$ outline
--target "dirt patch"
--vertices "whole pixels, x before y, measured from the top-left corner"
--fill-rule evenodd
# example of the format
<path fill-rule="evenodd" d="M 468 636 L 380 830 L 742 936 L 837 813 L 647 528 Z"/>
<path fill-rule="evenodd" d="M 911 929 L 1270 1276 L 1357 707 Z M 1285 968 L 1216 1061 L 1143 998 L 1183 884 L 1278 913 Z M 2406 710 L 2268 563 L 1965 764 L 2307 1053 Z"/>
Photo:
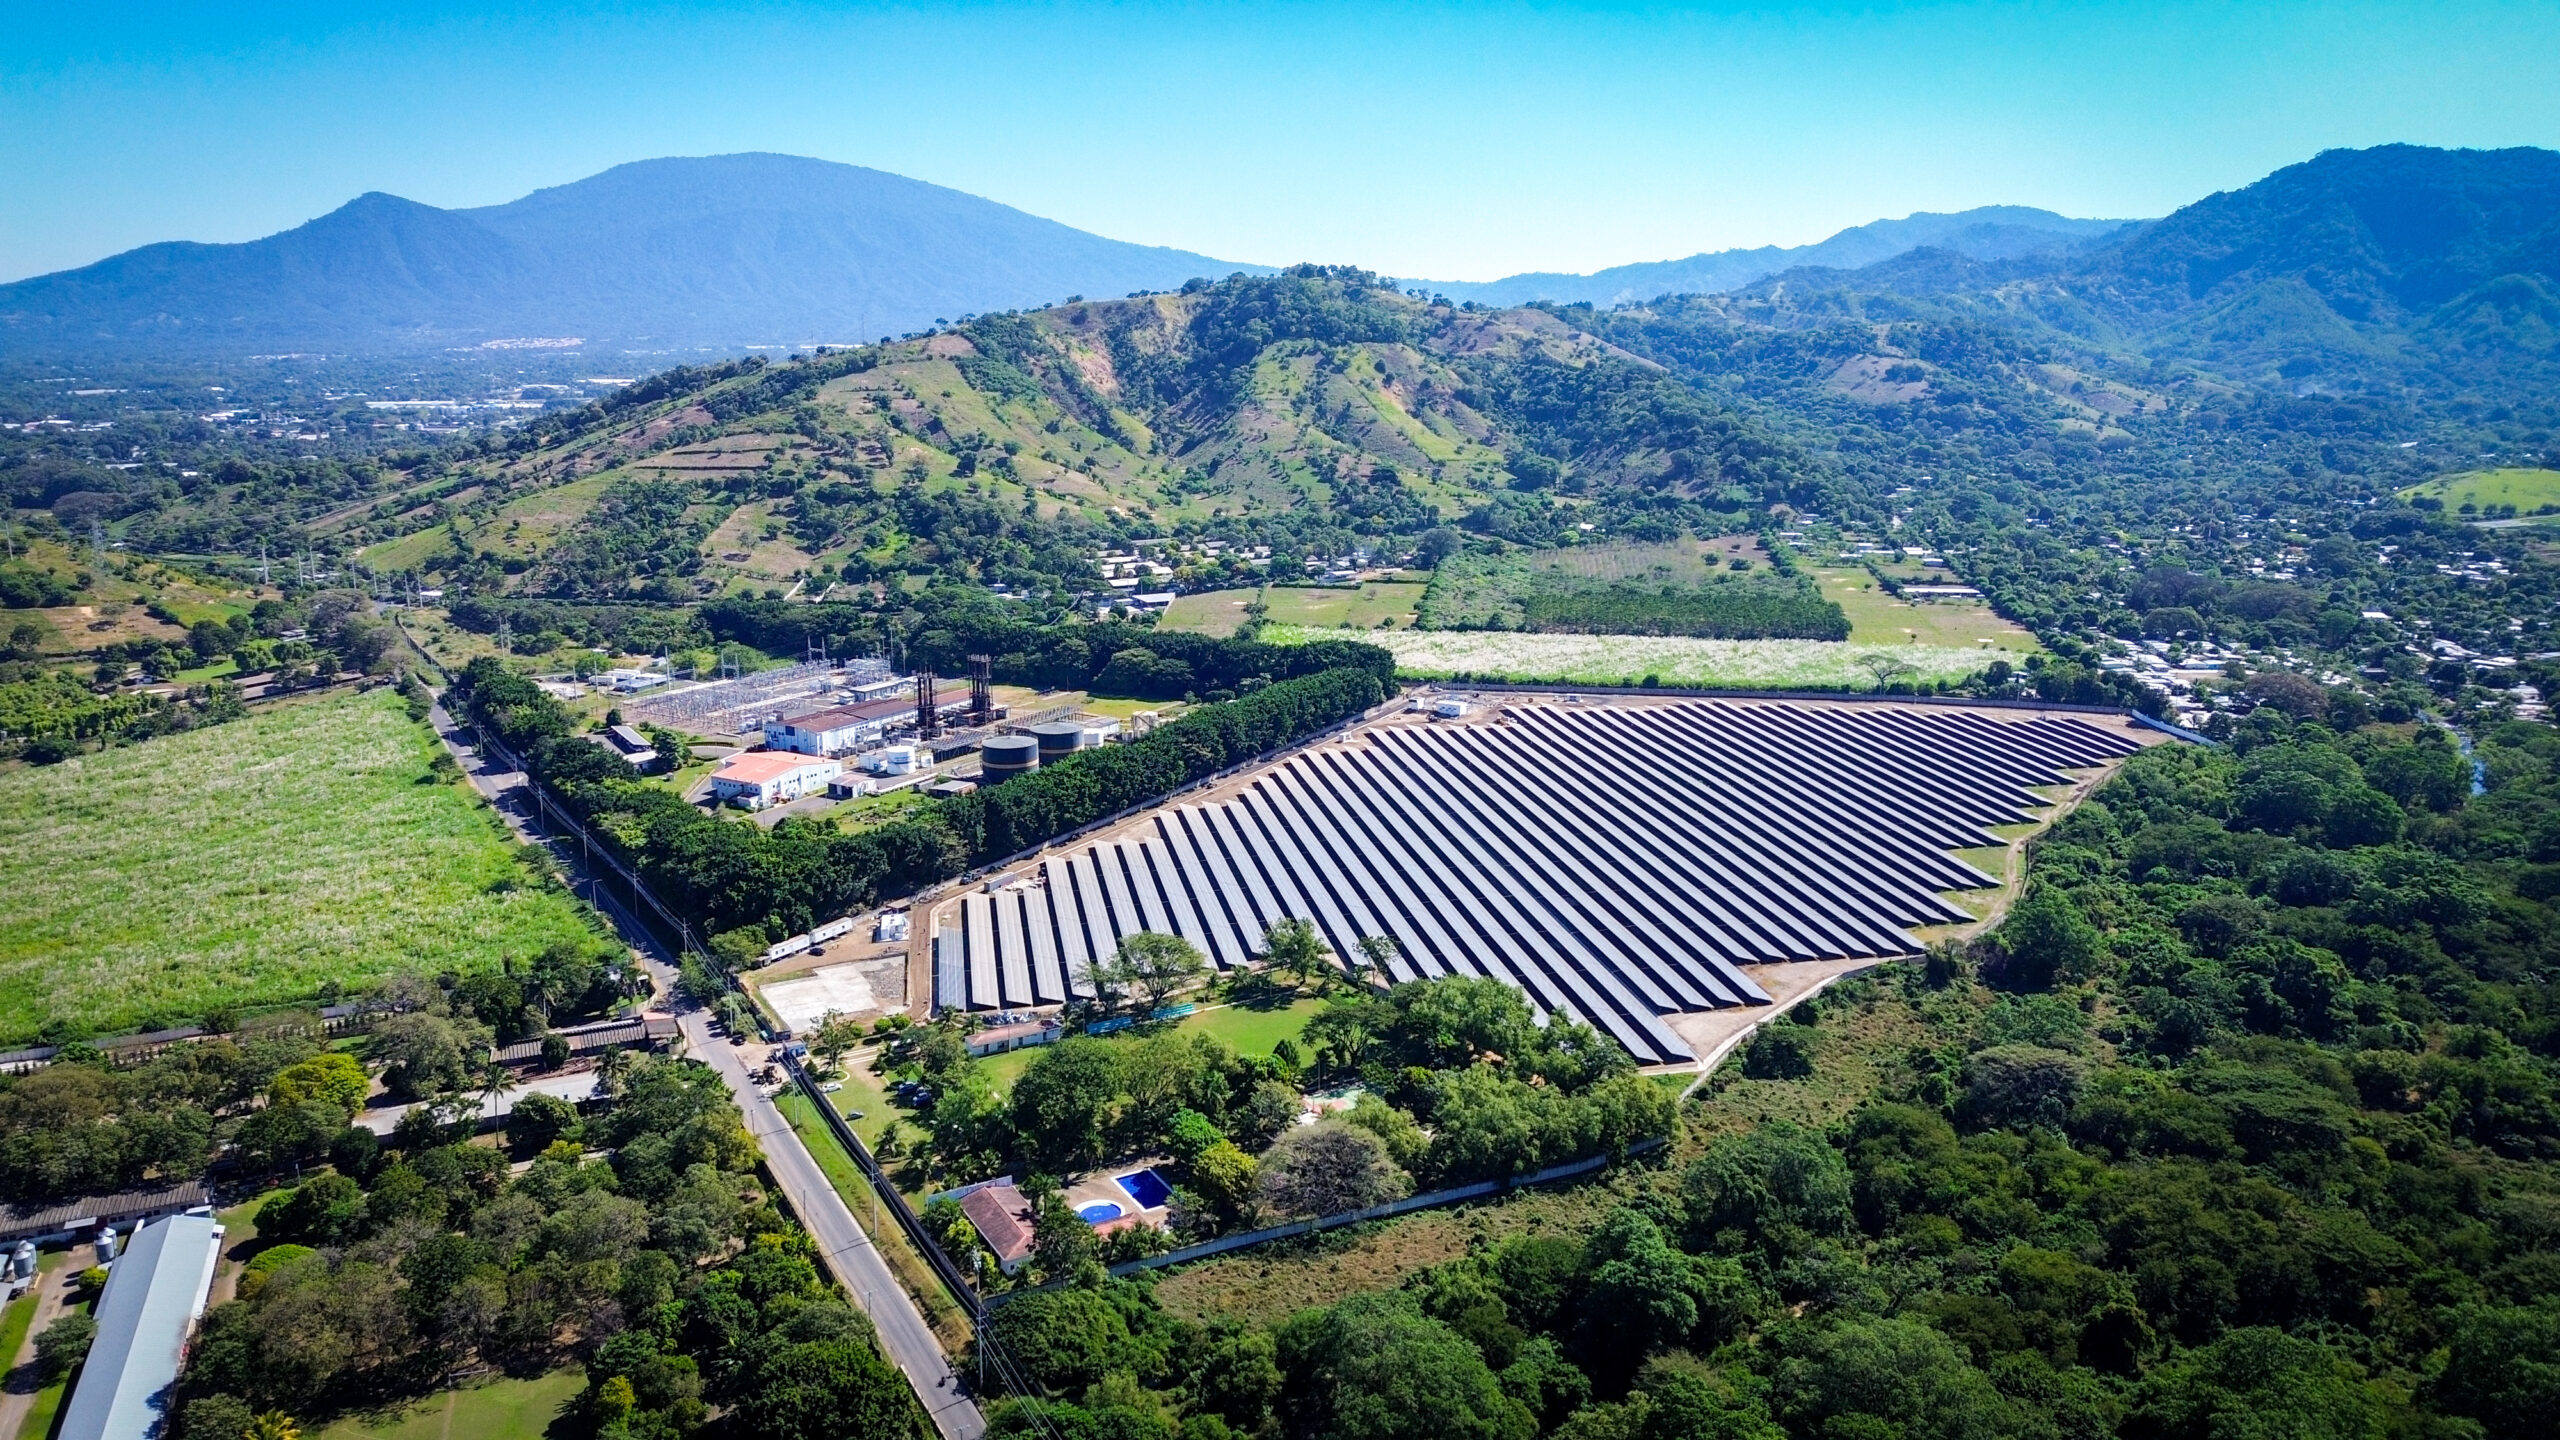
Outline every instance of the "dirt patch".
<path fill-rule="evenodd" d="M 1920 378 L 1895 378 L 1895 367 L 1918 364 L 1898 357 L 1863 355 L 1844 360 L 1825 380 L 1825 388 L 1866 404 L 1883 405 L 1912 403 L 1929 397 L 1933 389 L 1924 375 Z"/>

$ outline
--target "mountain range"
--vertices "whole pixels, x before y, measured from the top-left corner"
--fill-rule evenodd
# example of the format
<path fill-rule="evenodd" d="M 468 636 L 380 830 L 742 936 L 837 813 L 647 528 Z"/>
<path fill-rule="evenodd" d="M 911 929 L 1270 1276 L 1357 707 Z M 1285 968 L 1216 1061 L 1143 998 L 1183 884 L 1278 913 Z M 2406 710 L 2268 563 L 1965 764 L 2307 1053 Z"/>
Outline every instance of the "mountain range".
<path fill-rule="evenodd" d="M 514 341 L 570 339 L 647 351 L 853 343 L 978 313 L 1176 288 L 1192 278 L 1269 272 L 1268 267 L 1111 240 L 953 190 L 865 168 L 780 154 L 642 160 L 497 206 L 447 211 L 376 191 L 292 230 L 241 244 L 159 243 L 76 269 L 0 285 L 0 353 L 63 355 L 290 350 L 397 353 Z M 1509 306 L 1535 300 L 1612 304 L 1670 293 L 1729 291 L 1794 266 L 1857 268 L 1928 246 L 1986 260 L 2075 250 L 2117 234 L 2126 222 L 2074 220 L 2035 208 L 1999 206 L 1873 222 L 1806 246 L 1728 250 L 1577 275 L 1534 272 L 1486 282 L 1419 282 L 1454 299 Z"/>
<path fill-rule="evenodd" d="M 84 267 L 0 286 L 0 350 L 20 353 L 175 352 L 276 349 L 399 352 L 525 339 L 575 339 L 649 350 L 853 343 L 979 312 L 1042 305 L 1076 294 L 1117 296 L 1260 267 L 1108 239 L 954 190 L 870 169 L 785 155 L 742 154 L 640 161 L 496 206 L 450 211 L 374 192 L 292 230 L 241 244 L 155 243 Z"/>
<path fill-rule="evenodd" d="M 1927 246 L 1979 260 L 2002 260 L 2041 254 L 2067 254 L 2096 245 L 2141 222 L 2075 219 L 2031 207 L 1987 206 L 1954 213 L 1921 213 L 1845 229 L 1818 243 L 1795 247 L 1768 246 L 1703 253 L 1682 259 L 1622 265 L 1587 274 L 1528 272 L 1485 282 L 1420 282 L 1423 287 L 1457 300 L 1507 306 L 1539 301 L 1617 305 L 1666 295 L 1731 291 L 1792 268 L 1860 269 Z"/>

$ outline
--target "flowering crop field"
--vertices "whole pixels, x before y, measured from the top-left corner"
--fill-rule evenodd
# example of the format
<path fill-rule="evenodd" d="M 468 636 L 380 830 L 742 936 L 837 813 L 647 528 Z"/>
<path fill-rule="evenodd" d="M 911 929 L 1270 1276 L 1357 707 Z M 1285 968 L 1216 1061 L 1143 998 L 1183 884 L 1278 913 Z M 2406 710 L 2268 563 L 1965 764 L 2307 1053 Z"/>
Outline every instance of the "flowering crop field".
<path fill-rule="evenodd" d="M 1391 650 L 1400 673 L 1420 679 L 1466 674 L 1487 679 L 1595 684 L 1633 684 L 1650 675 L 1664 686 L 1805 689 L 1863 689 L 1875 686 L 1869 657 L 1884 656 L 1909 668 L 1908 679 L 1962 680 L 1989 664 L 1999 653 L 1932 645 L 1879 645 L 1803 640 L 1741 640 L 1478 631 L 1394 631 L 1363 633 L 1356 638 Z M 1260 635 L 1268 642 L 1285 644 L 1340 637 L 1336 631 L 1267 624 Z"/>
<path fill-rule="evenodd" d="M 49 1019 L 104 1036 L 200 1020 L 209 1009 L 309 1001 L 330 981 L 353 987 L 390 972 L 494 969 L 506 955 L 527 959 L 554 940 L 592 937 L 588 912 L 563 890 L 519 865 L 502 827 L 463 784 L 428 777 L 439 744 L 389 690 L 286 705 L 232 723 L 0 775 L 0 944 L 0 1044 L 28 1039 Z"/>

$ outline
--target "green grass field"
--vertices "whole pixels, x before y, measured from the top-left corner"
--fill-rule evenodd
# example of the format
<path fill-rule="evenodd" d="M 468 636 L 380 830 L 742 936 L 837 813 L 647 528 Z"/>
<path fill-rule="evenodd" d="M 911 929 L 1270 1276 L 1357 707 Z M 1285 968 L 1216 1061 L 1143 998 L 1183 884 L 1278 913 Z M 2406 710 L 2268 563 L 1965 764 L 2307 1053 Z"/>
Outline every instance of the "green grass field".
<path fill-rule="evenodd" d="M 2031 633 L 2001 617 L 1985 603 L 1956 600 L 1911 603 L 1898 600 L 1878 586 L 1873 576 L 1862 569 L 1823 569 L 1812 572 L 1824 596 L 1841 606 L 1851 623 L 1851 644 L 1922 645 L 2025 654 L 2040 648 Z"/>
<path fill-rule="evenodd" d="M 530 887 L 496 818 L 462 785 L 427 780 L 437 743 L 388 690 L 287 705 L 226 725 L 0 775 L 0 867 L 14 879 L 0 895 L 0 1042 L 24 1039 L 55 1018 L 106 1036 L 196 1019 L 215 1006 L 256 1007 L 309 1000 L 330 980 L 353 986 L 398 970 L 481 969 L 592 932 L 585 910 L 560 889 Z"/>
<path fill-rule="evenodd" d="M 0 1376 L 5 1376 L 10 1371 L 31 1327 L 37 1304 L 36 1295 L 31 1291 L 10 1302 L 0 1313 Z"/>
<path fill-rule="evenodd" d="M 1411 627 L 1424 586 L 1417 582 L 1383 581 L 1338 588 L 1283 586 L 1205 592 L 1177 597 L 1159 623 L 1162 628 L 1224 637 L 1233 633 L 1246 619 L 1244 606 L 1258 599 L 1267 607 L 1267 619 L 1274 624 L 1326 629 L 1374 630 L 1386 620 L 1401 628 Z"/>
<path fill-rule="evenodd" d="M 1475 631 L 1392 631 L 1363 637 L 1395 654 L 1399 673 L 1412 678 L 1438 678 L 1462 674 L 1524 682 L 1602 685 L 1633 684 L 1651 674 L 1663 686 L 1711 688 L 1873 689 L 1874 673 L 1865 662 L 1870 655 L 1907 667 L 1912 678 L 1959 680 L 1988 664 L 1994 647 L 1780 640 L 1739 640 Z M 1334 637 L 1333 632 L 1305 627 L 1267 626 L 1262 638 L 1287 645 Z"/>
<path fill-rule="evenodd" d="M 1216 638 L 1224 638 L 1233 634 L 1247 619 L 1245 607 L 1257 599 L 1260 592 L 1255 587 L 1187 594 L 1177 597 L 1168 607 L 1158 623 L 1161 629 L 1203 634 Z"/>
<path fill-rule="evenodd" d="M 501 1378 L 423 1398 L 388 1414 L 351 1416 L 307 1434 L 310 1440 L 486 1440 L 539 1440 L 558 1422 L 565 1407 L 584 1388 L 585 1374 L 574 1366 L 530 1379 Z"/>
<path fill-rule="evenodd" d="M 2431 497 L 2442 501 L 2447 512 L 2461 513 L 2466 505 L 2476 512 L 2485 512 L 2495 506 L 2513 506 L 2516 514 L 2531 514 L 2546 507 L 2560 507 L 2560 469 L 2508 467 L 2447 476 L 2401 492 L 2404 498 Z"/>
<path fill-rule="evenodd" d="M 1209 1035 L 1223 1041 L 1240 1055 L 1268 1056 L 1279 1039 L 1296 1039 L 1324 1002 L 1303 998 L 1283 1008 L 1257 1009 L 1234 1005 L 1202 1010 L 1173 1023 L 1172 1033 Z M 1041 1052 L 1036 1048 L 1011 1051 L 983 1059 L 982 1071 L 998 1091 L 1009 1091 L 1013 1083 Z M 1126 1030 L 1114 1033 L 1114 1039 L 1164 1032 Z"/>

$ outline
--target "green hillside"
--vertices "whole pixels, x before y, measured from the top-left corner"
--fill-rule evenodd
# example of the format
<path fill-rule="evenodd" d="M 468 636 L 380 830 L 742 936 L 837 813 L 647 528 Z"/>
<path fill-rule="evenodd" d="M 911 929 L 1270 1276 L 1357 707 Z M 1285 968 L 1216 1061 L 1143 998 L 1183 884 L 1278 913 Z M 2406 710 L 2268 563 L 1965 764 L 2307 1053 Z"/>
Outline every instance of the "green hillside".
<path fill-rule="evenodd" d="M 2402 491 L 2403 498 L 2436 500 L 2447 511 L 2458 513 L 2527 515 L 2560 509 L 2560 470 L 2531 467 L 2504 467 L 2447 476 Z"/>
<path fill-rule="evenodd" d="M 1083 589 L 1090 555 L 1115 542 L 1192 530 L 1306 555 L 1408 547 L 1421 532 L 1452 522 L 1533 545 L 1599 532 L 1742 528 L 1758 505 L 1787 498 L 1809 479 L 1784 446 L 1663 372 L 1538 309 L 1490 312 L 1405 296 L 1358 271 L 1303 267 L 1280 276 L 1195 284 L 1183 292 L 993 316 L 920 339 L 772 364 L 751 360 L 669 372 L 572 415 L 544 417 L 489 454 L 455 462 L 431 499 L 340 515 L 327 536 L 370 568 L 497 593 L 678 602 L 772 589 L 812 596 L 934 577 Z"/>

